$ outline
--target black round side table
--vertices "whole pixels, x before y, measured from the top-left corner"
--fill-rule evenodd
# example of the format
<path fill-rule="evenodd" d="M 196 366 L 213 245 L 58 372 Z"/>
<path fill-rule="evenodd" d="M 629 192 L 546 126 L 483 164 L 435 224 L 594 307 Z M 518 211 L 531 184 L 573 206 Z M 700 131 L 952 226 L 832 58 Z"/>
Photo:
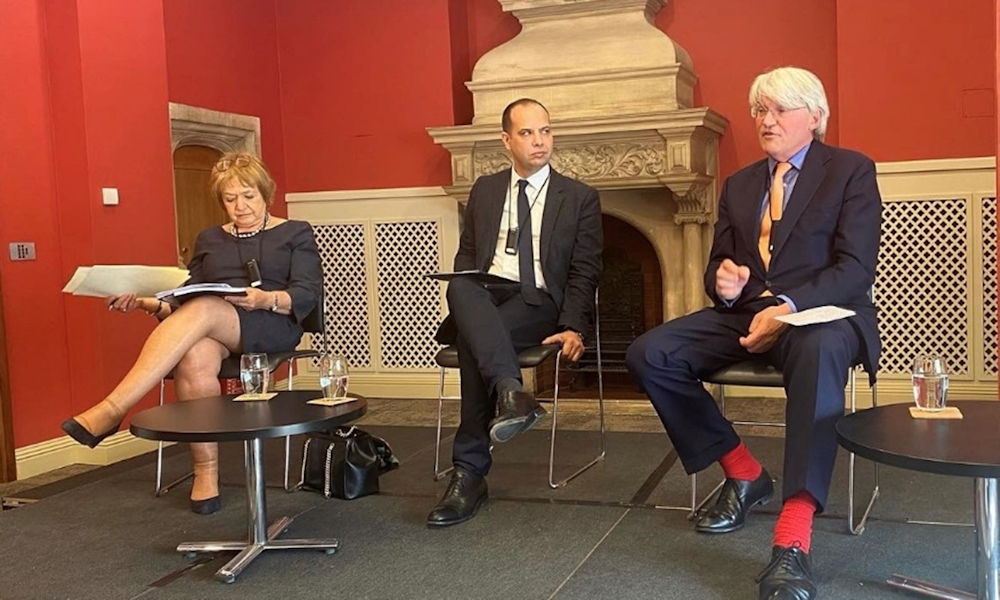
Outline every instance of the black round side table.
<path fill-rule="evenodd" d="M 313 548 L 333 552 L 340 546 L 337 539 L 276 539 L 293 522 L 290 517 L 282 517 L 267 527 L 265 487 L 262 458 L 262 440 L 322 430 L 357 419 L 366 413 L 367 401 L 353 393 L 356 401 L 331 407 L 305 404 L 322 394 L 315 390 L 299 391 L 279 391 L 275 397 L 266 401 L 232 401 L 235 396 L 229 395 L 168 404 L 148 409 L 136 415 L 131 421 L 130 430 L 136 436 L 153 440 L 190 442 L 243 441 L 245 445 L 247 493 L 248 497 L 248 541 L 185 542 L 178 545 L 177 551 L 186 553 L 232 551 L 239 553 L 215 573 L 217 579 L 230 584 L 264 550 Z"/>
<path fill-rule="evenodd" d="M 978 595 L 895 574 L 887 580 L 890 585 L 936 598 L 1000 600 L 1000 497 L 997 492 L 1000 475 L 1000 401 L 955 401 L 948 404 L 957 407 L 963 414 L 963 419 L 914 419 L 909 413 L 909 404 L 888 405 L 861 411 L 842 417 L 835 426 L 839 441 L 849 451 L 874 461 L 902 468 L 940 474 L 970 477 L 975 479 L 974 509 L 977 547 Z"/>

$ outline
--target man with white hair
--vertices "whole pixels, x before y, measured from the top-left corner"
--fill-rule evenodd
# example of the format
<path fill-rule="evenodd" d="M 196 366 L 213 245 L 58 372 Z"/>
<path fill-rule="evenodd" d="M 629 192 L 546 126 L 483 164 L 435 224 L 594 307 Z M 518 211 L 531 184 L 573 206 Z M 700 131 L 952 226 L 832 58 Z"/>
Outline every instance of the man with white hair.
<path fill-rule="evenodd" d="M 844 390 L 849 367 L 861 360 L 873 381 L 880 350 L 875 309 L 867 294 L 874 280 L 880 230 L 881 204 L 873 162 L 861 154 L 822 143 L 830 111 L 821 81 L 805 69 L 782 67 L 759 75 L 749 93 L 750 111 L 765 158 L 729 176 L 722 189 L 713 244 L 705 276 L 705 288 L 714 306 L 674 320 L 640 336 L 627 351 L 627 365 L 651 399 L 687 473 L 695 473 L 719 461 L 727 478 L 715 501 L 698 519 L 695 530 L 708 534 L 727 533 L 741 528 L 750 509 L 773 498 L 772 479 L 748 450 L 699 380 L 721 368 L 751 358 L 762 358 L 782 371 L 787 399 L 782 509 L 775 525 L 771 560 L 758 578 L 760 599 L 814 599 L 816 590 L 809 559 L 813 515 L 826 505 L 837 448 L 834 424 L 844 411 Z M 830 303 L 856 311 L 853 318 L 792 328 L 774 318 Z"/>

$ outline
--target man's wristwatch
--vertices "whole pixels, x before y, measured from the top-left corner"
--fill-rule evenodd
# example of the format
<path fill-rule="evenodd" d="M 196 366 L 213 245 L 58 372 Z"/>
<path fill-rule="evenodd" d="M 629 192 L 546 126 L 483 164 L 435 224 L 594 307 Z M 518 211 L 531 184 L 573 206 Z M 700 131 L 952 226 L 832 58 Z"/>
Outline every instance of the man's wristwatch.
<path fill-rule="evenodd" d="M 273 300 L 270 309 L 271 312 L 277 312 L 279 309 L 279 301 L 277 292 L 273 292 Z"/>

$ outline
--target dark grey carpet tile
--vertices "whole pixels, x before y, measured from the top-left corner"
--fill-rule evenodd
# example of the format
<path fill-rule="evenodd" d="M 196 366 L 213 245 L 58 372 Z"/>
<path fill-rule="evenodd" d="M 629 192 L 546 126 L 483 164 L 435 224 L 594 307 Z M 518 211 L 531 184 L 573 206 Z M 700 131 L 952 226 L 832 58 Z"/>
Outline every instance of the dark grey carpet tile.
<path fill-rule="evenodd" d="M 327 500 L 296 519 L 285 537 L 307 536 L 340 538 L 342 548 L 332 557 L 315 551 L 270 552 L 257 559 L 231 587 L 212 581 L 212 573 L 225 561 L 223 557 L 174 581 L 147 597 L 152 599 L 195 598 L 313 598 L 346 597 L 365 599 L 519 599 L 548 598 L 616 521 L 624 509 L 580 506 L 555 506 L 503 501 L 489 501 L 474 520 L 451 528 L 433 531 L 424 526 L 425 509 L 412 499 L 376 495 L 351 502 Z"/>
<path fill-rule="evenodd" d="M 470 523 L 442 530 L 427 530 L 423 521 L 446 484 L 430 480 L 434 429 L 372 426 L 369 430 L 389 440 L 404 466 L 382 477 L 384 494 L 352 501 L 326 500 L 316 493 L 267 490 L 270 521 L 284 514 L 297 517 L 286 536 L 339 537 L 343 549 L 332 557 L 317 551 L 270 552 L 255 561 L 234 585 L 219 584 L 211 577 L 233 554 L 193 562 L 174 550 L 179 541 L 246 539 L 246 512 L 242 445 L 223 445 L 223 510 L 206 518 L 188 512 L 188 483 L 160 498 L 153 498 L 153 466 L 149 458 L 76 477 L 35 504 L 0 514 L 0 599 L 315 598 L 548 598 L 558 589 L 557 598 L 752 598 L 754 575 L 766 564 L 777 503 L 754 513 L 744 531 L 716 537 L 695 534 L 682 511 L 652 510 L 649 506 L 687 503 L 688 479 L 678 464 L 663 470 L 670 445 L 662 434 L 608 434 L 608 459 L 558 491 L 547 487 L 548 432 L 533 431 L 497 448 L 490 484 L 492 499 Z M 822 598 L 893 598 L 883 579 L 895 571 L 971 590 L 975 573 L 972 529 L 906 524 L 892 521 L 912 516 L 942 520 L 970 519 L 972 488 L 969 480 L 931 476 L 897 469 L 884 469 L 877 517 L 862 537 L 847 536 L 842 515 L 846 502 L 846 459 L 839 460 L 828 518 L 817 519 L 814 552 Z M 578 432 L 560 437 L 561 468 L 582 460 L 596 449 L 594 434 Z M 746 442 L 776 476 L 780 476 L 781 440 L 750 438 Z M 284 445 L 277 441 L 267 444 L 264 468 L 270 484 L 280 484 Z M 165 468 L 174 476 L 190 466 L 186 451 L 170 451 Z M 717 471 L 703 480 L 703 492 L 719 476 Z M 637 496 L 639 508 L 625 509 Z M 858 486 L 865 486 L 866 464 Z"/>
<path fill-rule="evenodd" d="M 873 509 L 872 518 L 900 521 L 910 520 L 972 523 L 972 479 L 937 475 L 883 466 L 879 466 L 880 496 Z M 783 440 L 778 438 L 745 438 L 748 447 L 776 480 L 776 501 L 761 509 L 767 512 L 777 512 L 780 508 L 783 447 Z M 690 479 L 678 461 L 650 497 L 650 503 L 660 506 L 690 506 Z M 836 464 L 825 514 L 846 517 L 848 506 L 848 476 L 849 454 L 840 449 Z M 873 463 L 857 457 L 856 467 L 855 511 L 859 517 L 870 496 L 873 483 Z M 704 497 L 723 477 L 721 469 L 715 464 L 698 475 L 699 498 Z"/>
<path fill-rule="evenodd" d="M 754 515 L 743 530 L 722 536 L 709 536 L 696 534 L 680 512 L 633 509 L 557 594 L 556 600 L 619 598 L 638 600 L 668 598 L 680 600 L 754 598 L 754 578 L 766 565 L 770 552 L 773 516 Z M 961 528 L 875 522 L 862 537 L 846 535 L 838 522 L 821 519 L 816 522 L 812 552 L 821 598 L 858 600 L 900 597 L 883 581 L 895 571 L 967 589 L 973 589 L 975 575 L 972 530 Z"/>
<path fill-rule="evenodd" d="M 626 503 L 630 501 L 650 474 L 656 469 L 670 446 L 665 446 L 665 438 L 656 434 L 622 433 L 607 433 L 607 454 L 605 459 L 575 479 L 566 487 L 553 491 L 548 485 L 549 431 L 531 430 L 507 443 L 495 445 L 493 466 L 488 479 L 491 491 L 495 497 L 560 501 L 577 501 L 613 503 Z M 433 482 L 431 476 L 433 461 L 433 430 L 429 430 L 429 448 L 411 458 L 408 470 L 389 474 L 384 481 L 387 492 L 437 496 L 444 492 L 446 481 Z M 595 432 L 558 432 L 555 475 L 557 479 L 565 477 L 598 455 L 599 439 Z M 451 442 L 449 437 L 442 449 L 442 467 L 450 466 Z"/>

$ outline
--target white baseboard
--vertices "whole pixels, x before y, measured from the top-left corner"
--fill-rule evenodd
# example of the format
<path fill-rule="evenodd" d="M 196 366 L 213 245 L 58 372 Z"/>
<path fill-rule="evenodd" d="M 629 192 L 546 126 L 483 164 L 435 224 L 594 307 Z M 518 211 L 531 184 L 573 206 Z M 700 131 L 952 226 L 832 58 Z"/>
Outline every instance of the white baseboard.
<path fill-rule="evenodd" d="M 350 373 L 350 390 L 364 396 L 375 398 L 437 398 L 440 385 L 440 372 L 419 372 L 415 373 Z M 320 389 L 317 373 L 304 373 L 294 377 L 293 384 L 294 389 Z M 445 381 L 445 396 L 455 396 L 459 394 L 458 369 L 448 369 Z M 274 389 L 279 390 L 285 389 L 284 383 Z"/>
<path fill-rule="evenodd" d="M 72 464 L 107 465 L 155 450 L 157 442 L 138 438 L 126 431 L 120 431 L 103 441 L 97 448 L 91 449 L 81 445 L 67 436 L 64 436 L 15 449 L 15 455 L 18 479 L 24 479 Z"/>

